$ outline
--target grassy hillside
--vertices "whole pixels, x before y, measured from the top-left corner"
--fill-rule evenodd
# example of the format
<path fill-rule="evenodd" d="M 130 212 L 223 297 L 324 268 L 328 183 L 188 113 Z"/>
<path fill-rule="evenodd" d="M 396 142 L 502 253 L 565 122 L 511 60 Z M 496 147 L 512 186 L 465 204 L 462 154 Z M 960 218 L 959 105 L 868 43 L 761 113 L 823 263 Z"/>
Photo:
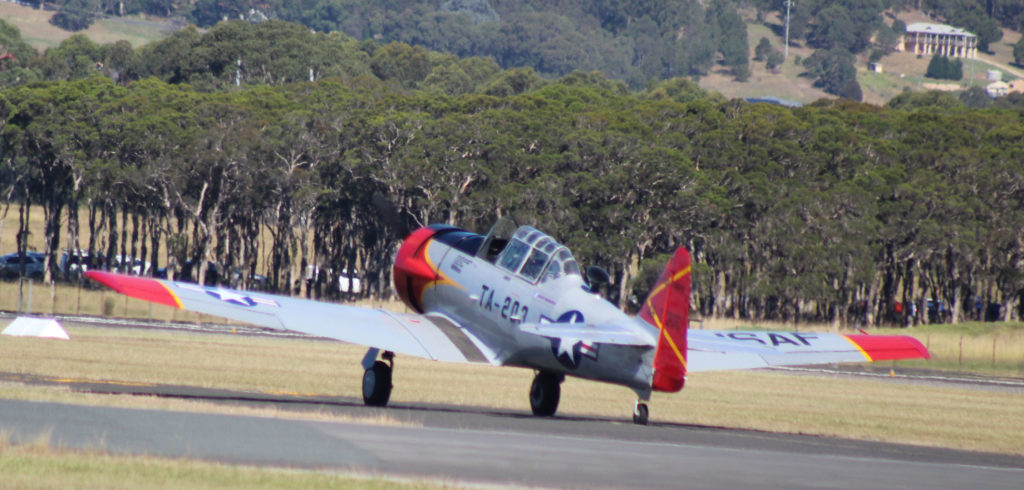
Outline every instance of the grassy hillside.
<path fill-rule="evenodd" d="M 126 40 L 136 47 L 165 36 L 176 28 L 172 21 L 168 19 L 136 16 L 98 20 L 88 29 L 81 32 L 99 44 L 110 43 L 119 40 Z M 24 40 L 41 51 L 49 47 L 56 46 L 74 33 L 63 30 L 48 23 L 53 12 L 34 9 L 0 1 L 0 18 L 20 29 Z"/>
<path fill-rule="evenodd" d="M 960 83 L 940 82 L 923 78 L 929 59 L 908 53 L 894 53 L 882 59 L 883 73 L 878 74 L 867 70 L 867 53 L 858 58 L 857 69 L 865 103 L 882 104 L 907 89 L 917 91 L 935 89 L 955 90 L 990 84 L 986 77 L 987 70 L 1001 70 L 1004 81 L 1024 77 L 1024 69 L 1013 66 L 1012 46 L 1022 35 L 1005 29 L 1003 39 L 991 46 L 993 53 L 980 53 L 977 60 L 967 60 L 964 67 L 965 77 Z M 813 80 L 799 76 L 804 68 L 798 63 L 813 53 L 812 49 L 798 43 L 790 47 L 788 58 L 778 73 L 767 71 L 763 62 L 751 61 L 751 78 L 745 83 L 735 82 L 724 68 L 715 69 L 699 82 L 703 88 L 720 92 L 726 96 L 743 98 L 773 96 L 805 103 L 831 96 L 812 86 Z M 124 39 L 137 46 L 162 38 L 180 26 L 168 18 L 130 16 L 123 18 L 111 18 L 98 21 L 83 33 L 96 42 L 102 44 Z M 27 42 L 41 50 L 57 45 L 72 34 L 48 23 L 52 13 L 0 1 L 0 18 L 18 27 Z M 748 35 L 751 57 L 760 38 L 767 38 L 776 50 L 783 51 L 782 26 L 784 21 L 777 15 L 769 15 L 764 23 L 756 23 L 753 10 L 747 9 L 741 12 L 748 23 Z M 896 16 L 908 24 L 922 21 L 937 22 L 918 11 L 900 12 Z"/>
<path fill-rule="evenodd" d="M 980 53 L 977 59 L 964 61 L 964 79 L 958 82 L 932 80 L 924 77 L 930 57 L 919 57 L 911 53 L 892 53 L 882 59 L 883 73 L 874 73 L 867 69 L 867 52 L 858 57 L 856 66 L 865 102 L 880 105 L 907 89 L 914 91 L 939 90 L 960 90 L 973 86 L 984 86 L 991 82 L 985 77 L 988 70 L 1000 70 L 1005 81 L 1024 77 L 1024 70 L 1013 65 L 1012 47 L 1021 37 L 1020 33 L 1003 29 L 1003 39 L 991 45 L 992 53 Z M 743 98 L 773 96 L 808 104 L 820 98 L 834 97 L 812 86 L 813 80 L 798 75 L 805 70 L 797 63 L 813 53 L 813 49 L 798 44 L 789 48 L 789 57 L 778 74 L 767 71 L 763 62 L 751 61 L 751 77 L 747 83 L 736 82 L 722 68 L 699 81 L 703 88 L 720 92 L 728 97 Z M 775 49 L 783 51 L 783 38 L 775 33 L 782 33 L 783 20 L 776 16 L 768 16 L 764 24 L 755 22 L 753 12 L 743 15 L 748 24 L 749 55 L 753 58 L 755 47 L 762 37 L 767 38 Z M 895 15 L 908 24 L 916 22 L 938 22 L 917 11 L 899 13 Z"/>

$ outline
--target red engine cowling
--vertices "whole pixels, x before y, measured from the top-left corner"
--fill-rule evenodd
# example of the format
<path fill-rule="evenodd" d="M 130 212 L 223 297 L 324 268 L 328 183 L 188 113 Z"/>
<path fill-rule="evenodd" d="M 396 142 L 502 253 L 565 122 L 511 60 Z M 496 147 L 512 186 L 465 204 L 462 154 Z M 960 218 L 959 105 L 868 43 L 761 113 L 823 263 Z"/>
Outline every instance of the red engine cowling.
<path fill-rule="evenodd" d="M 430 263 L 426 255 L 429 242 L 436 233 L 436 229 L 426 228 L 420 228 L 408 236 L 404 241 L 398 252 L 393 269 L 393 278 L 395 287 L 402 301 L 411 308 L 420 313 L 425 313 L 422 302 L 424 290 L 438 278 L 437 273 Z"/>

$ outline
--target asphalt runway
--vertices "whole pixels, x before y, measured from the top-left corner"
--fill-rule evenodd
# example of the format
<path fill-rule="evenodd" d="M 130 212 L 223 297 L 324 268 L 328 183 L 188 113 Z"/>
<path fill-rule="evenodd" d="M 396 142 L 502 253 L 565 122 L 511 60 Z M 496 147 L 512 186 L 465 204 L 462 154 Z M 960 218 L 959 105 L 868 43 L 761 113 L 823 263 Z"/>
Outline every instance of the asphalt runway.
<path fill-rule="evenodd" d="M 99 448 L 118 453 L 194 458 L 221 462 L 438 479 L 454 482 L 566 488 L 620 488 L 624 487 L 689 488 L 754 487 L 759 488 L 1024 488 L 1024 457 L 726 428 L 654 422 L 649 426 L 636 426 L 623 419 L 576 417 L 536 418 L 527 411 L 501 411 L 480 407 L 420 403 L 394 404 L 385 409 L 365 407 L 361 399 L 273 392 L 246 392 L 186 386 L 60 378 L 0 372 L 0 382 L 63 386 L 75 391 L 125 396 L 146 395 L 277 409 L 283 416 L 278 418 L 82 406 L 70 404 L 0 400 L 0 430 L 16 441 L 30 441 L 48 433 L 53 444 L 76 448 Z M 287 336 L 291 334 L 237 326 L 155 323 L 144 328 L 170 328 L 205 333 Z M 288 412 L 330 413 L 349 420 L 385 418 L 393 424 L 363 424 L 286 418 Z M 98 319 L 64 318 L 65 323 L 121 328 L 139 328 L 136 320 L 116 323 Z M 974 390 L 975 381 L 958 379 L 953 382 Z M 997 385 L 996 389 L 1015 391 L 1020 387 Z M 922 382 L 911 378 L 894 382 Z"/>
<path fill-rule="evenodd" d="M 111 452 L 194 458 L 221 462 L 440 479 L 458 482 L 568 488 L 620 487 L 691 488 L 751 487 L 764 488 L 948 488 L 971 487 L 1020 489 L 1024 478 L 1024 458 L 954 450 L 678 424 L 654 423 L 647 427 L 601 418 L 536 418 L 526 412 L 500 411 L 476 407 L 402 403 L 385 409 L 364 407 L 360 399 L 221 390 L 184 386 L 89 381 L 0 373 L 0 380 L 35 385 L 64 385 L 75 391 L 124 395 L 150 395 L 300 411 L 324 412 L 357 419 L 384 415 L 398 424 L 370 424 L 100 407 L 0 399 L 0 429 L 16 440 L 29 441 L 49 433 L 53 444 L 76 448 L 102 448 Z"/>

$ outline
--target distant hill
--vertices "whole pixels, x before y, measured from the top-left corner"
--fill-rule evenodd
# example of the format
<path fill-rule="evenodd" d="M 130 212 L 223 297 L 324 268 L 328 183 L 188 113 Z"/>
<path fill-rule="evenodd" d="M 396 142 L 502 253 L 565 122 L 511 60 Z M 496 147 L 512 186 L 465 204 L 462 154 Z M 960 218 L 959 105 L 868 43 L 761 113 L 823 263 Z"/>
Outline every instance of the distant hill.
<path fill-rule="evenodd" d="M 1002 39 L 990 45 L 991 53 L 979 53 L 977 60 L 965 60 L 964 80 L 954 83 L 928 79 L 924 77 L 930 58 L 917 56 L 912 53 L 893 52 L 880 59 L 883 70 L 881 74 L 868 71 L 868 57 L 866 53 L 857 57 L 857 78 L 863 91 L 865 102 L 881 105 L 905 90 L 920 91 L 941 88 L 962 90 L 974 86 L 984 86 L 992 82 L 986 78 L 987 70 L 1000 70 L 1005 81 L 1024 77 L 1024 69 L 1013 65 L 1012 47 L 1021 37 L 1020 33 L 1004 28 Z M 799 75 L 806 70 L 797 63 L 815 52 L 803 42 L 791 42 L 790 55 L 779 72 L 771 72 L 761 63 L 752 62 L 750 80 L 741 84 L 719 69 L 702 78 L 699 83 L 702 88 L 719 92 L 730 98 L 745 98 L 771 96 L 807 103 L 818 99 L 835 97 L 813 86 L 813 80 Z M 767 38 L 774 48 L 782 51 L 783 39 L 778 33 L 783 31 L 783 19 L 774 14 L 766 16 L 763 22 L 757 22 L 753 11 L 746 11 L 743 18 L 747 23 L 750 54 L 753 58 L 755 47 L 761 38 Z M 915 22 L 942 23 L 918 11 L 912 10 L 895 13 L 894 17 L 902 20 L 908 25 Z"/>
<path fill-rule="evenodd" d="M 383 0 L 377 3 L 354 0 L 272 0 L 227 2 L 208 0 L 167 3 L 177 5 L 174 18 L 137 14 L 122 17 L 101 13 L 83 33 L 99 45 L 125 39 L 136 47 L 161 39 L 184 25 L 184 18 L 210 26 L 220 19 L 244 17 L 254 21 L 270 17 L 299 22 L 322 31 L 341 30 L 357 39 L 373 39 L 383 44 L 394 40 L 462 57 L 481 56 L 493 58 L 502 68 L 529 67 L 542 76 L 557 77 L 574 70 L 600 71 L 637 89 L 666 78 L 682 76 L 698 79 L 701 87 L 732 97 L 775 97 L 807 103 L 829 95 L 806 76 L 802 62 L 820 48 L 822 34 L 808 33 L 792 39 L 788 58 L 777 69 L 769 70 L 763 61 L 753 61 L 757 44 L 765 38 L 774 50 L 783 52 L 783 21 L 779 12 L 752 7 L 738 8 L 729 0 L 668 2 L 649 0 L 630 2 L 628 11 L 616 2 L 572 0 L 551 3 L 532 0 Z M 891 53 L 881 58 L 882 74 L 867 71 L 868 50 L 860 51 L 855 60 L 856 78 L 865 102 L 881 104 L 906 90 L 918 91 L 932 88 L 961 89 L 988 84 L 987 71 L 1002 70 L 1005 81 L 1024 76 L 1012 63 L 1012 46 L 1021 35 L 1003 27 L 1001 39 L 990 43 L 991 53 L 966 62 L 963 82 L 939 84 L 922 76 L 929 60 L 905 53 Z M 39 50 L 56 46 L 73 33 L 50 24 L 51 12 L 0 1 L 0 17 L 20 29 L 24 40 Z M 919 11 L 912 10 L 894 13 L 888 10 L 880 17 L 888 26 L 896 17 L 907 24 L 920 21 L 940 22 Z M 735 46 L 736 39 L 745 39 L 745 48 Z M 821 8 L 821 1 L 809 0 L 811 4 Z M 765 2 L 746 2 L 742 5 L 757 5 Z"/>
<path fill-rule="evenodd" d="M 163 38 L 183 25 L 180 21 L 174 21 L 165 17 L 135 15 L 126 17 L 111 17 L 100 19 L 82 32 L 98 44 L 112 43 L 119 40 L 126 40 L 136 47 Z M 23 40 L 39 50 L 57 46 L 74 33 L 52 25 L 49 21 L 54 12 L 19 5 L 15 3 L 0 1 L 0 18 L 20 29 Z"/>

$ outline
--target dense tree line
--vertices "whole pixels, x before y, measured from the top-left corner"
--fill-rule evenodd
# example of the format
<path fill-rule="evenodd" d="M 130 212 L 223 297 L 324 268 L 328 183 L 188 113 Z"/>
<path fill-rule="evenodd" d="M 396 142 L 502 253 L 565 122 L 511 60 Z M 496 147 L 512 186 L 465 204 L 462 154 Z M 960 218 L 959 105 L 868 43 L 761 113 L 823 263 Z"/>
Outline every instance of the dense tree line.
<path fill-rule="evenodd" d="M 699 76 L 707 73 L 717 61 L 725 64 L 741 81 L 750 75 L 746 27 L 732 0 L 697 1 L 635 0 L 569 0 L 556 2 L 524 0 L 494 2 L 487 0 L 253 0 L 57 0 L 46 3 L 61 7 L 50 22 L 73 32 L 87 28 L 99 16 L 143 13 L 175 17 L 209 28 L 225 20 L 245 20 L 253 22 L 275 19 L 298 23 L 318 32 L 343 34 L 358 40 L 374 40 L 382 43 L 399 42 L 461 57 L 489 57 L 505 68 L 528 67 L 546 77 L 560 77 L 574 70 L 599 71 L 639 89 L 652 81 L 679 76 Z"/>
<path fill-rule="evenodd" d="M 574 72 L 554 82 L 533 81 L 504 93 L 446 93 L 364 76 L 208 91 L 151 78 L 120 86 L 103 76 L 22 85 L 0 91 L 0 193 L 18 216 L 22 250 L 28 233 L 43 233 L 51 280 L 59 279 L 55 264 L 62 249 L 84 249 L 93 260 L 143 256 L 175 277 L 205 280 L 208 263 L 218 263 L 224 280 L 245 288 L 256 273 L 269 276 L 269 289 L 315 297 L 337 297 L 337 274 L 345 269 L 362 271 L 366 296 L 390 295 L 390 260 L 404 232 L 435 221 L 484 232 L 501 215 L 547 230 L 571 247 L 583 263 L 604 265 L 613 275 L 610 297 L 624 306 L 642 297 L 674 245 L 690 246 L 696 259 L 694 300 L 701 314 L 752 318 L 842 320 L 871 324 L 893 320 L 913 302 L 923 318 L 931 297 L 937 315 L 954 322 L 976 315 L 978 301 L 999 303 L 1005 316 L 1017 315 L 1024 286 L 1024 168 L 1024 128 L 1019 110 L 970 110 L 951 95 L 899 96 L 890 109 L 831 101 L 797 109 L 722 100 L 683 80 L 669 80 L 637 93 L 601 75 Z M 31 203 L 43 207 L 45 230 L 27 230 Z M 325 272 L 315 284 L 302 280 L 310 264 Z M 513 71 L 492 78 L 515 79 Z"/>
<path fill-rule="evenodd" d="M 544 77 L 560 77 L 574 70 L 599 71 L 612 78 L 625 81 L 635 90 L 655 81 L 679 76 L 701 77 L 717 64 L 726 65 L 736 79 L 744 82 L 750 74 L 746 24 L 737 11 L 751 6 L 761 22 L 770 13 L 785 14 L 787 2 L 768 0 L 667 1 L 663 0 L 567 0 L 555 1 L 520 0 L 496 2 L 487 0 L 252 0 L 57 0 L 46 3 L 60 7 L 51 22 L 70 30 L 82 30 L 100 16 L 144 13 L 178 18 L 207 29 L 225 20 L 263 21 L 277 19 L 298 23 L 319 32 L 344 34 L 356 40 L 372 40 L 382 43 L 399 42 L 461 57 L 487 57 L 503 68 L 528 67 Z M 816 48 L 829 63 L 848 59 L 834 54 L 841 50 L 857 56 L 871 48 L 876 59 L 893 49 L 905 26 L 900 20 L 886 21 L 887 10 L 921 9 L 939 21 L 977 33 L 980 49 L 988 51 L 989 44 L 1001 40 L 1001 27 L 1024 31 L 1024 3 L 988 0 L 809 0 L 790 3 L 790 42 Z M 818 85 L 828 92 L 846 98 L 861 91 L 855 80 L 818 78 Z M 827 74 L 840 75 L 853 65 L 827 70 Z M 778 67 L 784 59 L 774 54 L 771 65 Z M 783 34 L 781 25 L 770 23 L 779 35 Z"/>
<path fill-rule="evenodd" d="M 10 86 L 39 80 L 54 81 L 83 79 L 100 72 L 121 84 L 153 77 L 174 84 L 188 84 L 198 91 L 212 91 L 240 85 L 261 84 L 274 85 L 325 78 L 381 80 L 403 86 L 456 94 L 474 91 L 508 93 L 528 88 L 542 79 L 532 71 L 524 69 L 504 73 L 493 60 L 482 58 L 461 59 L 401 43 L 359 42 L 340 33 L 314 33 L 298 24 L 276 21 L 255 24 L 239 21 L 221 23 L 203 34 L 193 27 L 183 29 L 162 40 L 134 49 L 125 41 L 99 45 L 81 34 L 74 35 L 39 56 L 22 40 L 17 29 L 0 20 L 0 41 L 17 54 L 13 60 L 0 60 L 0 86 Z"/>
<path fill-rule="evenodd" d="M 704 75 L 719 57 L 739 78 L 746 79 L 749 68 L 746 28 L 732 0 L 713 0 L 709 2 L 650 0 L 568 0 L 555 2 L 530 0 L 492 2 L 488 0 L 388 0 L 376 2 L 357 0 L 326 0 L 225 2 L 220 0 L 198 0 L 192 18 L 201 26 L 211 26 L 225 18 L 236 18 L 255 8 L 275 18 L 299 23 L 318 30 L 343 32 L 354 38 L 401 42 L 463 57 L 479 56 L 492 58 L 503 68 L 528 67 L 545 76 L 562 76 L 574 70 L 601 71 L 610 77 L 623 80 L 634 87 L 644 87 L 648 82 L 679 76 Z"/>

